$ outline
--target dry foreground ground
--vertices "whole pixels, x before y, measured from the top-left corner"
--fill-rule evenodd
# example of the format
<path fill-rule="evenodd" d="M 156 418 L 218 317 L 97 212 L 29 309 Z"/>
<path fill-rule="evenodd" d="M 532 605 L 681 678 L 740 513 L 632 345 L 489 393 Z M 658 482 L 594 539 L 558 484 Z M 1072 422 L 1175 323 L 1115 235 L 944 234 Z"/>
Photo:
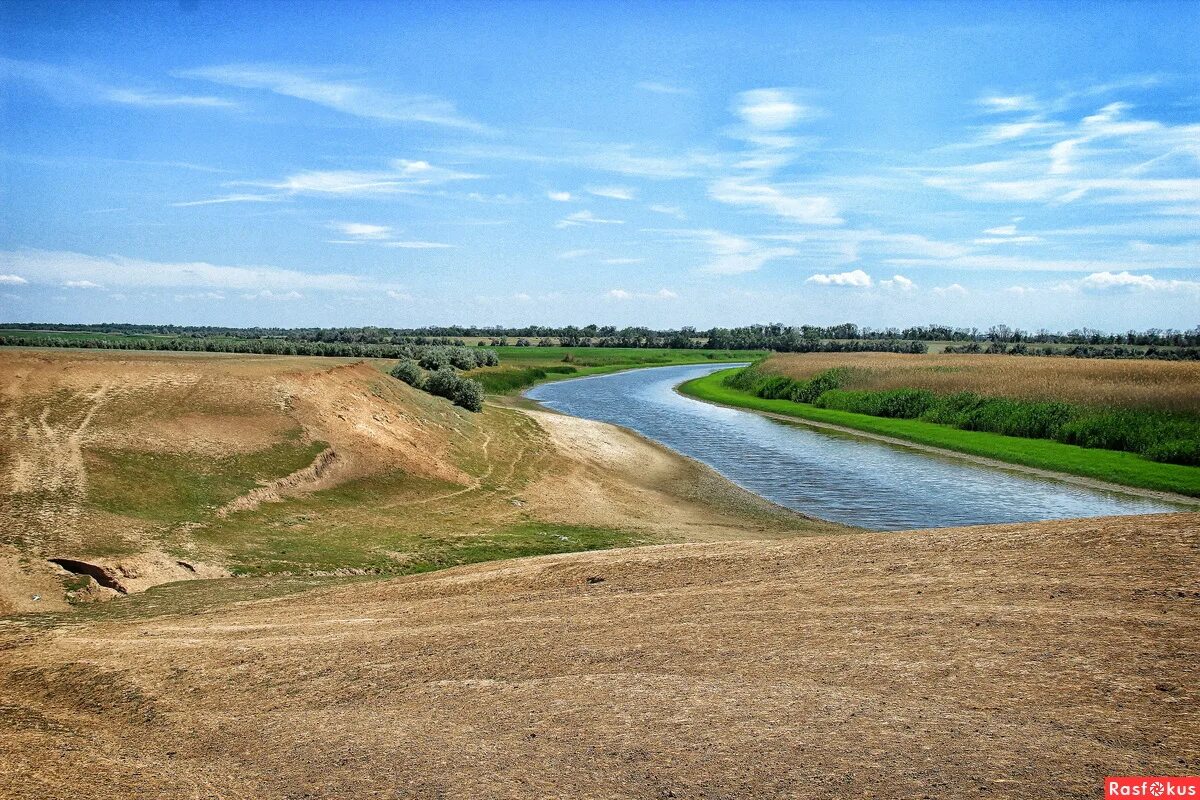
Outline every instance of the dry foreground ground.
<path fill-rule="evenodd" d="M 1194 774 L 1199 771 L 1200 513 L 880 534 L 852 533 L 773 511 L 692 464 L 614 428 L 506 406 L 473 417 L 393 382 L 371 365 L 312 360 L 95 355 L 0 352 L 5 427 L 2 585 L 10 616 L 0 622 L 0 798 L 639 797 L 1099 797 L 1105 774 Z M 536 552 L 552 534 L 561 549 L 631 544 L 640 546 L 492 562 L 379 580 L 417 562 L 438 567 L 519 542 Z M 50 557 L 101 567 L 106 588 L 48 563 Z M 77 601 L 131 594 L 61 612 L 12 614 L 57 605 L 72 586 Z M 196 488 L 190 496 L 142 486 L 156 478 Z M 150 587 L 165 578 L 234 575 Z"/>

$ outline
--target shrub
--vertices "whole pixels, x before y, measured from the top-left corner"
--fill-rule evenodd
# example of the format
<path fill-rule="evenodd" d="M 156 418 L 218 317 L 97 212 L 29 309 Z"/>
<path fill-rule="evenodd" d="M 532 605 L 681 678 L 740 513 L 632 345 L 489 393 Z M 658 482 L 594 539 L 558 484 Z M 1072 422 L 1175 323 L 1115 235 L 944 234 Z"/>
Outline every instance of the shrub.
<path fill-rule="evenodd" d="M 453 393 L 450 399 L 457 405 L 473 412 L 481 412 L 483 407 L 483 388 L 477 380 L 459 377 L 455 385 Z"/>
<path fill-rule="evenodd" d="M 471 411 L 477 412 L 482 410 L 483 389 L 481 384 L 477 381 L 460 377 L 452 368 L 442 368 L 431 373 L 426 383 L 426 388 L 430 393 L 450 400 L 456 404 Z"/>
<path fill-rule="evenodd" d="M 416 361 L 409 359 L 400 361 L 392 370 L 390 374 L 395 378 L 415 388 L 421 389 L 424 388 L 426 380 L 424 372 Z"/>

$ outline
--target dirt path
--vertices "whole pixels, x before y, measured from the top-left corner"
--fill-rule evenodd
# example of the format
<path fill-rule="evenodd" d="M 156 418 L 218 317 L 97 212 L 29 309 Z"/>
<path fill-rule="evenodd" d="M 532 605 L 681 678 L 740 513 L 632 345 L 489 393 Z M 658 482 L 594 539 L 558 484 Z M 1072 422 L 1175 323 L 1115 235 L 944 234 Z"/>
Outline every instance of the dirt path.
<path fill-rule="evenodd" d="M 1012 463 L 938 447 L 839 425 L 773 412 L 722 403 L 685 394 L 675 388 L 675 393 L 690 400 L 751 413 L 785 422 L 833 431 L 942 456 L 958 459 L 990 467 L 1033 475 L 1095 489 L 1167 501 L 1193 507 L 1200 507 L 1200 498 L 1169 492 L 1146 489 Z"/>

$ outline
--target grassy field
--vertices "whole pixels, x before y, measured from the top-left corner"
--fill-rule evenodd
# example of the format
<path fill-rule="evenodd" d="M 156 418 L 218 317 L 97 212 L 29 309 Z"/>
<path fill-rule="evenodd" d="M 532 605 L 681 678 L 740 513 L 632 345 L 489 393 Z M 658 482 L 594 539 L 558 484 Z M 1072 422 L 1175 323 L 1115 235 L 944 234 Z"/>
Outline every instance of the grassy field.
<path fill-rule="evenodd" d="M 776 399 L 766 399 L 725 385 L 723 381 L 734 370 L 725 370 L 683 384 L 679 389 L 683 393 L 703 400 L 775 413 L 837 425 L 1016 464 L 1076 475 L 1136 487 L 1200 497 L 1200 468 L 1154 462 L 1131 453 L 1085 448 L 1044 440 L 1020 438 L 978 431 L 968 431 L 944 425 L 908 419 L 884 418 L 820 408 L 808 404 Z"/>
<path fill-rule="evenodd" d="M 1111 408 L 1144 408 L 1200 415 L 1200 362 L 1052 358 L 1048 357 L 984 355 L 908 355 L 885 353 L 851 353 L 847 354 L 775 354 L 761 364 L 762 371 L 801 380 L 831 369 L 845 370 L 843 389 L 876 391 L 900 388 L 927 389 L 941 395 L 969 391 L 991 396 L 1040 401 L 1056 401 Z"/>

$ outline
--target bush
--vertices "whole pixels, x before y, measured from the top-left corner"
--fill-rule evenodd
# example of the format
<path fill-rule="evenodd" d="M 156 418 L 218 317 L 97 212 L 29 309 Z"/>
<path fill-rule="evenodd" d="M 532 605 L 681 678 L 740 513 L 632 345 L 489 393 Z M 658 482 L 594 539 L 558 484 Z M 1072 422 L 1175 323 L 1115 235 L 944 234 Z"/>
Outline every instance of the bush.
<path fill-rule="evenodd" d="M 430 393 L 450 400 L 455 404 L 474 412 L 482 411 L 483 391 L 482 385 L 477 381 L 461 377 L 452 368 L 442 368 L 431 373 L 426 383 L 426 388 Z"/>
<path fill-rule="evenodd" d="M 410 359 L 399 362 L 392 370 L 390 374 L 395 378 L 415 388 L 420 389 L 424 388 L 426 380 L 424 372 L 416 361 Z"/>

